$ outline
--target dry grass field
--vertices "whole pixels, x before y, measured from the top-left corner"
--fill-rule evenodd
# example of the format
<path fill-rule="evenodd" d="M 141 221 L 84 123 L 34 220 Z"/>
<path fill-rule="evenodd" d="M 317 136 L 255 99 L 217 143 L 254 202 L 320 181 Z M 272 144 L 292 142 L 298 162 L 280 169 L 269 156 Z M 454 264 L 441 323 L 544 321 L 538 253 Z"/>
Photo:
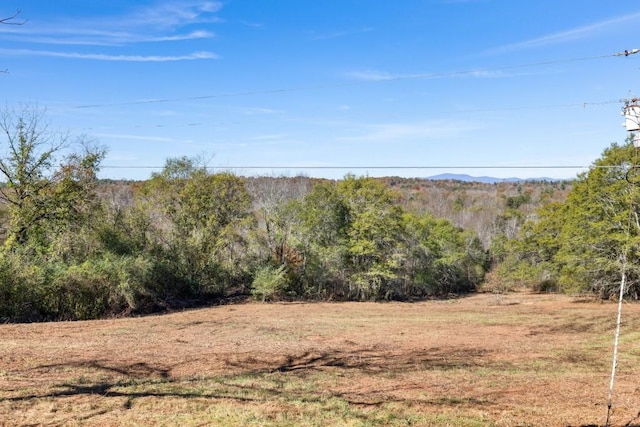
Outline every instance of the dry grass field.
<path fill-rule="evenodd" d="M 603 425 L 605 421 L 616 305 L 555 295 L 481 293 L 458 299 L 412 303 L 329 303 L 237 304 L 149 317 L 83 322 L 0 325 L 0 425 L 13 426 L 477 426 L 564 426 Z M 638 425 L 640 408 L 640 304 L 625 304 L 614 400 L 612 426 Z"/>

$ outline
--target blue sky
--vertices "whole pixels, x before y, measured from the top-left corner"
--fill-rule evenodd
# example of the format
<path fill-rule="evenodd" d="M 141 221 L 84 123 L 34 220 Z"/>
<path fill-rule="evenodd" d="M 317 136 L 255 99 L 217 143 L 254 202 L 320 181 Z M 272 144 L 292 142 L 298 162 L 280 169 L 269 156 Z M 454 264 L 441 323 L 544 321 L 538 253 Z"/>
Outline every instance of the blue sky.
<path fill-rule="evenodd" d="M 610 55 L 640 46 L 640 4 L 635 0 L 433 0 L 368 1 L 360 0 L 224 0 L 220 1 L 160 0 L 149 1 L 99 0 L 8 0 L 0 8 L 2 18 L 21 10 L 15 21 L 28 20 L 21 26 L 0 26 L 0 68 L 9 72 L 0 76 L 2 99 L 9 108 L 27 104 L 46 108 L 51 128 L 92 136 L 109 149 L 102 177 L 144 179 L 168 158 L 185 155 L 207 157 L 210 166 L 243 174 L 320 176 L 338 178 L 349 172 L 373 176 L 426 176 L 448 172 L 474 175 L 573 178 L 579 169 L 535 167 L 590 165 L 611 142 L 625 140 L 620 100 L 640 95 L 640 54 L 627 57 Z M 406 169 L 415 166 L 436 168 Z"/>

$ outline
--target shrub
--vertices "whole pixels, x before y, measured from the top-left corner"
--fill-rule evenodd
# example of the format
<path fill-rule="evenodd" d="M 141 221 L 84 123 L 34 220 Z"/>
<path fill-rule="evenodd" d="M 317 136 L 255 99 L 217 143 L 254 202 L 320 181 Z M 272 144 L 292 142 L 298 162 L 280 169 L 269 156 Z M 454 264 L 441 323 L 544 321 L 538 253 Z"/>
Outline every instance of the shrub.
<path fill-rule="evenodd" d="M 0 254 L 0 321 L 82 320 L 132 313 L 144 313 L 154 311 L 160 306 L 162 301 L 170 297 L 172 291 L 165 281 L 158 280 L 160 275 L 156 264 L 151 258 L 143 256 L 106 256 L 102 258 L 93 258 L 78 264 L 69 265 L 58 261 L 48 262 L 40 257 L 31 257 L 15 252 L 7 251 Z"/>
<path fill-rule="evenodd" d="M 114 305 L 120 305 L 112 299 L 112 287 L 108 272 L 104 271 L 99 264 L 93 261 L 87 261 L 81 264 L 69 266 L 58 271 L 55 278 L 46 286 L 46 293 L 44 301 L 45 308 L 50 315 L 57 320 L 79 320 L 94 319 L 102 317 L 109 313 L 116 311 Z"/>
<path fill-rule="evenodd" d="M 252 285 L 252 295 L 257 299 L 261 299 L 262 301 L 271 300 L 284 296 L 289 283 L 286 271 L 286 267 L 283 265 L 279 267 L 268 266 L 260 268 L 255 274 Z"/>
<path fill-rule="evenodd" d="M 41 304 L 44 287 L 50 272 L 42 266 L 29 264 L 26 257 L 19 254 L 7 252 L 0 254 L 0 321 L 36 321 L 43 320 L 43 316 Z"/>

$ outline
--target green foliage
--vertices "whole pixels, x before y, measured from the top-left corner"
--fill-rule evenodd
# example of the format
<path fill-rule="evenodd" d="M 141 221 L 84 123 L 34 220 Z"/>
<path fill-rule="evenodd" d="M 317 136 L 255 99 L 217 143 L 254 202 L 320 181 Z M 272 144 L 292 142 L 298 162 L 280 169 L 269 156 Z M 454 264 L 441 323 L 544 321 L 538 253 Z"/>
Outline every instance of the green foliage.
<path fill-rule="evenodd" d="M 305 250 L 304 256 L 308 266 L 304 273 L 304 287 L 308 293 L 342 299 L 356 299 L 363 300 L 384 298 L 386 286 L 396 278 L 396 262 L 392 257 L 402 229 L 402 214 L 394 193 L 381 183 L 370 178 L 358 178 L 348 176 L 340 182 L 318 184 L 303 200 L 299 208 L 301 241 L 309 242 Z"/>
<path fill-rule="evenodd" d="M 6 185 L 0 188 L 4 203 L 1 211 L 8 237 L 0 253 L 0 320 L 17 321 L 90 319 L 133 313 L 145 313 L 183 303 L 240 293 L 264 300 L 300 298 L 354 300 L 413 299 L 473 290 L 482 280 L 486 267 L 486 256 L 476 235 L 428 214 L 406 213 L 397 194 L 378 179 L 347 175 L 342 181 L 321 181 L 311 188 L 293 185 L 250 196 L 244 180 L 229 173 L 212 173 L 197 159 L 185 158 L 169 159 L 164 169 L 148 181 L 134 186 L 99 188 L 96 175 L 105 150 L 85 144 L 80 151 L 70 153 L 55 167 L 55 154 L 64 145 L 53 145 L 37 131 L 37 118 L 18 120 L 15 130 L 8 121 L 3 122 L 9 139 L 7 156 L 0 160 L 0 172 L 5 175 Z"/>
<path fill-rule="evenodd" d="M 152 223 L 151 217 L 144 209 L 140 203 L 127 209 L 120 210 L 112 209 L 114 207 L 104 206 L 102 221 L 96 225 L 95 229 L 96 237 L 100 246 L 105 252 L 118 255 L 133 255 L 150 251 L 152 236 L 156 231 Z"/>
<path fill-rule="evenodd" d="M 501 275 L 515 281 L 521 285 L 535 287 L 539 282 L 553 279 L 556 268 L 554 258 L 563 243 L 561 235 L 566 217 L 566 205 L 559 203 L 552 203 L 543 207 L 537 212 L 538 220 L 534 221 L 528 221 L 523 227 L 517 239 L 505 242 L 503 258 L 498 270 Z"/>
<path fill-rule="evenodd" d="M 105 150 L 91 145 L 86 139 L 80 139 L 81 151 L 72 152 L 63 159 L 59 158 L 61 153 L 70 143 L 68 135 L 52 133 L 48 130 L 43 111 L 25 108 L 20 111 L 6 110 L 0 114 L 0 129 L 4 135 L 4 153 L 0 157 L 0 173 L 6 184 L 0 188 L 0 198 L 6 205 L 10 216 L 7 245 L 22 245 L 36 242 L 41 245 L 47 245 L 60 234 L 82 222 L 82 216 L 92 211 L 93 185 L 96 180 L 96 173 L 105 154 Z"/>
<path fill-rule="evenodd" d="M 282 298 L 286 293 L 289 282 L 287 275 L 285 266 L 283 265 L 277 267 L 269 266 L 261 267 L 254 275 L 251 292 L 254 298 L 264 301 Z"/>
<path fill-rule="evenodd" d="M 437 220 L 429 215 L 418 216 L 405 213 L 399 205 L 397 195 L 378 181 L 370 178 L 356 178 L 348 175 L 342 182 L 317 184 L 300 205 L 302 241 L 310 242 L 304 249 L 305 269 L 302 278 L 306 295 L 324 298 L 367 300 L 419 298 L 429 295 L 438 295 L 471 290 L 483 279 L 487 257 L 477 238 L 444 220 Z"/>
<path fill-rule="evenodd" d="M 531 195 L 521 193 L 516 196 L 510 196 L 506 198 L 505 203 L 506 207 L 510 209 L 518 209 L 525 204 L 531 202 Z"/>
<path fill-rule="evenodd" d="M 25 321 L 46 320 L 79 320 L 94 319 L 117 314 L 146 312 L 156 308 L 164 293 L 158 286 L 160 276 L 153 261 L 144 257 L 104 257 L 97 259 L 88 259 L 80 264 L 67 264 L 63 262 L 46 262 L 21 253 L 17 251 L 4 251 L 0 257 L 0 319 Z"/>
<path fill-rule="evenodd" d="M 480 283 L 488 266 L 488 257 L 477 237 L 455 226 L 445 219 L 437 219 L 429 215 L 423 215 L 419 217 L 411 216 L 406 217 L 411 231 L 410 235 L 415 239 L 410 245 L 412 251 L 410 259 L 421 261 L 413 265 L 411 282 L 422 285 L 424 293 L 428 295 L 438 295 L 473 291 Z"/>
<path fill-rule="evenodd" d="M 346 265 L 351 275 L 351 292 L 358 300 L 385 298 L 385 287 L 397 277 L 397 263 L 393 256 L 403 231 L 402 214 L 397 195 L 379 182 L 370 178 L 358 178 L 348 176 L 337 185 L 337 190 L 346 208 L 349 221 L 346 231 Z"/>
<path fill-rule="evenodd" d="M 51 283 L 46 288 L 46 294 L 44 300 L 44 311 L 52 318 L 63 320 L 73 320 L 96 319 L 104 316 L 111 312 L 121 311 L 113 308 L 118 302 L 112 292 L 113 287 L 109 276 L 111 272 L 104 261 L 88 260 L 78 265 L 71 265 L 65 268 L 61 266 L 52 279 Z"/>
<path fill-rule="evenodd" d="M 42 320 L 42 311 L 40 305 L 43 299 L 43 290 L 47 283 L 49 275 L 43 265 L 35 265 L 26 255 L 3 252 L 0 256 L 0 321 L 33 321 Z"/>
<path fill-rule="evenodd" d="M 142 191 L 143 200 L 149 210 L 156 215 L 161 228 L 156 233 L 154 246 L 161 252 L 166 268 L 187 287 L 190 294 L 224 294 L 230 287 L 238 285 L 247 275 L 247 266 L 242 261 L 246 254 L 246 243 L 243 230 L 250 225 L 250 215 L 251 201 L 243 181 L 230 173 L 209 174 L 204 166 L 196 167 L 195 162 L 184 159 L 168 160 L 165 170 L 152 178 Z"/>
<path fill-rule="evenodd" d="M 626 263 L 629 292 L 637 297 L 640 290 L 640 266 L 637 261 L 640 250 L 640 225 L 638 221 L 640 196 L 639 189 L 626 181 L 627 165 L 634 156 L 634 148 L 630 143 L 622 146 L 614 144 L 603 152 L 602 157 L 596 161 L 593 168 L 579 177 L 565 202 L 548 205 L 537 212 L 537 220 L 528 222 L 519 233 L 518 238 L 509 244 L 509 253 L 501 267 L 501 274 L 510 279 L 517 278 L 527 285 L 556 287 L 566 292 L 595 292 L 605 298 L 616 294 L 620 284 L 622 265 Z"/>

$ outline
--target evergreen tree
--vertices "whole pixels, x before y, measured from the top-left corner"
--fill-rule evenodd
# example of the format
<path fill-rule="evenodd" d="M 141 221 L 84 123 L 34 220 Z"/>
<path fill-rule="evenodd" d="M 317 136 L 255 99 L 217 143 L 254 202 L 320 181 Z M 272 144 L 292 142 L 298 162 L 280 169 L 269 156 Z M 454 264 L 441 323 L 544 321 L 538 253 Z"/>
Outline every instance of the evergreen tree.
<path fill-rule="evenodd" d="M 638 172 L 633 165 L 635 148 L 630 143 L 623 145 L 613 144 L 607 148 L 589 171 L 579 175 L 565 203 L 546 206 L 538 212 L 538 218 L 526 224 L 519 236 L 510 246 L 510 253 L 501 269 L 507 277 L 525 279 L 526 282 L 540 284 L 556 284 L 565 292 L 593 291 L 606 298 L 618 292 L 623 264 L 627 268 L 629 290 L 636 298 L 640 289 L 640 222 L 640 188 L 628 182 L 627 177 Z"/>

